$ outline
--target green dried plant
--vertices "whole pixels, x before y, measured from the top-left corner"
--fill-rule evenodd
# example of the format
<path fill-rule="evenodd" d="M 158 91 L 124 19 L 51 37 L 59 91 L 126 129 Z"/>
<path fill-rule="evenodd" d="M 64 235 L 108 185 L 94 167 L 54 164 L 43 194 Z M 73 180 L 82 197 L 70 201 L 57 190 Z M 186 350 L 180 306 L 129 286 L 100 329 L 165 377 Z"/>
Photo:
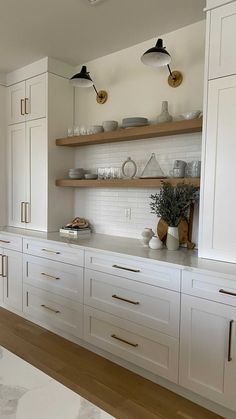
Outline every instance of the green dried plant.
<path fill-rule="evenodd" d="M 151 201 L 150 205 L 151 209 L 151 213 L 155 213 L 157 216 L 162 218 L 169 226 L 173 227 L 177 227 L 182 217 L 187 217 L 189 207 L 191 203 L 196 202 L 199 198 L 199 189 L 192 185 L 180 183 L 175 187 L 168 183 L 164 183 L 161 187 L 159 193 L 153 194 L 150 197 Z"/>

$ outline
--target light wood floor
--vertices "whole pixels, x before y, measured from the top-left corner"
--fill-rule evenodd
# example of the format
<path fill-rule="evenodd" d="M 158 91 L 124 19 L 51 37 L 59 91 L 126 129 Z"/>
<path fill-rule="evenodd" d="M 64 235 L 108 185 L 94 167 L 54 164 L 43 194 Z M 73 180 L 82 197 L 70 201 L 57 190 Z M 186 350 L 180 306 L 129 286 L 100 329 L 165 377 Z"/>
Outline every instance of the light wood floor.
<path fill-rule="evenodd" d="M 81 395 L 119 419 L 216 419 L 220 417 L 161 387 L 93 353 L 72 343 L 5 310 L 0 307 L 0 344 L 22 358 Z"/>

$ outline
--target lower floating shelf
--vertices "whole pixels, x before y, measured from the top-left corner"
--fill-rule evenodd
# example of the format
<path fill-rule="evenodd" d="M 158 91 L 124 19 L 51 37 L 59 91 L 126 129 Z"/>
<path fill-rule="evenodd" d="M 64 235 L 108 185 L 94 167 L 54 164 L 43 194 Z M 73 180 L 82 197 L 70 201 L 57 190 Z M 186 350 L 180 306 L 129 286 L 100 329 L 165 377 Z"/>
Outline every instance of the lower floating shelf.
<path fill-rule="evenodd" d="M 180 183 L 190 184 L 196 187 L 200 186 L 200 178 L 174 178 L 152 179 L 148 179 L 113 179 L 105 180 L 101 179 L 93 180 L 86 180 L 64 179 L 56 180 L 56 185 L 62 187 L 92 188 L 159 188 L 163 182 L 168 182 L 174 186 Z"/>

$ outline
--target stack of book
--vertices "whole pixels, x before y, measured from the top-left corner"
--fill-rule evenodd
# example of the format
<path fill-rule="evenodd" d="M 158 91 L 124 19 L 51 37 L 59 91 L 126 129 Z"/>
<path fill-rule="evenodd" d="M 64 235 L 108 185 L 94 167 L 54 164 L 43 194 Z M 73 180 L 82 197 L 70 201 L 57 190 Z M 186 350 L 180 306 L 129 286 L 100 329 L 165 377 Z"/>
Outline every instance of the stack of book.
<path fill-rule="evenodd" d="M 77 238 L 81 237 L 85 237 L 91 234 L 91 230 L 89 227 L 81 229 L 68 227 L 62 227 L 59 231 L 61 235 L 68 237 Z"/>

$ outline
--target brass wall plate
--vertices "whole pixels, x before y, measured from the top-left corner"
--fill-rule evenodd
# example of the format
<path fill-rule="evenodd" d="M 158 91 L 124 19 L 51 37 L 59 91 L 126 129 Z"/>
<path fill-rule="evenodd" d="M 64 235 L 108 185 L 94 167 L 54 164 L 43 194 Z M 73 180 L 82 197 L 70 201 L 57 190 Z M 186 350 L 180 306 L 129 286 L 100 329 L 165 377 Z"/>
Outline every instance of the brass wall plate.
<path fill-rule="evenodd" d="M 104 90 L 100 90 L 98 93 L 97 97 L 96 98 L 96 99 L 99 104 L 103 104 L 106 103 L 106 102 L 108 98 L 108 93 Z"/>
<path fill-rule="evenodd" d="M 181 85 L 181 84 L 183 80 L 183 76 L 181 72 L 177 71 L 172 71 L 172 77 L 170 74 L 168 78 L 168 83 L 171 87 L 175 88 Z"/>

